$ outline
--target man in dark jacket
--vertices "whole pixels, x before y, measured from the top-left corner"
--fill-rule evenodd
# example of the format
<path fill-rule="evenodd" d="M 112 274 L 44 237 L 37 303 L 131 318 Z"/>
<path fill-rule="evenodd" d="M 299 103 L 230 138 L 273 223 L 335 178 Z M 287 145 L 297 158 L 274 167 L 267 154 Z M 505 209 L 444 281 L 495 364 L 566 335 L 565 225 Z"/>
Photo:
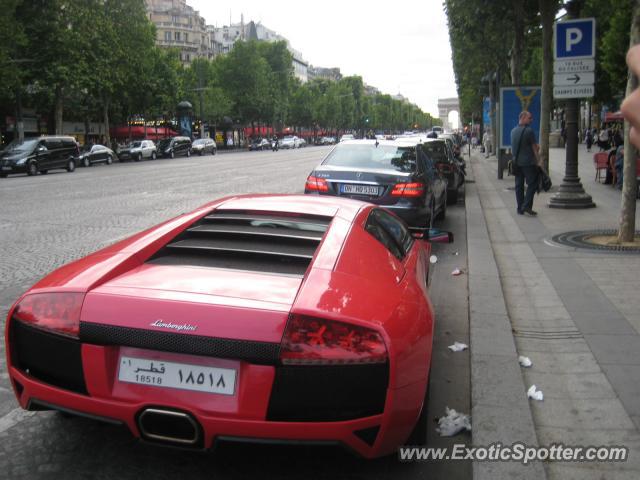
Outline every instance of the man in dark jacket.
<path fill-rule="evenodd" d="M 519 124 L 511 132 L 511 146 L 513 154 L 513 161 L 515 165 L 515 189 L 517 205 L 517 213 L 521 215 L 526 214 L 532 216 L 538 215 L 532 208 L 534 196 L 537 190 L 538 182 L 539 148 L 534 130 L 530 126 L 534 116 L 529 111 L 522 111 L 519 116 Z M 525 195 L 524 189 L 525 179 L 527 187 Z"/>

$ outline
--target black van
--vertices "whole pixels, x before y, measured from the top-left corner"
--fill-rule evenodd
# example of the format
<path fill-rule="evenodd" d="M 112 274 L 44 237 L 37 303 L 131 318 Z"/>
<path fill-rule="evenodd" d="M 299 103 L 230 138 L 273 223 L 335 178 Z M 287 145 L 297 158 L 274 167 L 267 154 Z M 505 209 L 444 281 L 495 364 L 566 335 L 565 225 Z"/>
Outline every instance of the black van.
<path fill-rule="evenodd" d="M 175 158 L 176 156 L 185 155 L 189 157 L 192 151 L 192 143 L 190 137 L 179 136 L 168 138 L 161 140 L 158 144 L 158 155 L 165 157 Z"/>
<path fill-rule="evenodd" d="M 73 137 L 67 136 L 43 136 L 45 137 L 27 138 L 22 142 L 15 140 L 8 145 L 0 154 L 0 177 L 5 178 L 8 174 L 23 173 L 34 176 L 39 172 L 45 175 L 49 170 L 58 169 L 65 169 L 69 172 L 74 172 L 76 164 L 76 159 L 79 154 L 78 144 Z"/>

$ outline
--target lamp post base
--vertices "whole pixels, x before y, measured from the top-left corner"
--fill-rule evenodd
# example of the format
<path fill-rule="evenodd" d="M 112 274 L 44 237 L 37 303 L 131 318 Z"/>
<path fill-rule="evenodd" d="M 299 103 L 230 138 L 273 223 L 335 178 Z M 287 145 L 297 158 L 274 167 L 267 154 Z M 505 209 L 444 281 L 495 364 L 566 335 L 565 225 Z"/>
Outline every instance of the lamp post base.
<path fill-rule="evenodd" d="M 551 208 L 577 209 L 592 208 L 596 206 L 590 195 L 585 192 L 579 178 L 571 179 L 565 178 L 558 191 L 555 195 L 550 198 L 548 205 Z"/>

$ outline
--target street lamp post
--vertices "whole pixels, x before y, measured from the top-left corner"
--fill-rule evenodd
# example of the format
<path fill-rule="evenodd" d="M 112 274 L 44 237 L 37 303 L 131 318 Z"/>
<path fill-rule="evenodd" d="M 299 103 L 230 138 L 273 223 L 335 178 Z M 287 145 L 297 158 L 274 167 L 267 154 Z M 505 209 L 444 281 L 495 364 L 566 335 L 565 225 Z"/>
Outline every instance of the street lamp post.
<path fill-rule="evenodd" d="M 550 198 L 548 206 L 552 208 L 576 209 L 596 207 L 592 197 L 585 192 L 578 175 L 578 135 L 579 113 L 580 99 L 567 99 L 565 103 L 566 159 L 565 175 L 557 193 Z M 581 0 L 573 0 L 566 4 L 566 8 L 569 18 L 578 18 L 580 12 Z"/>

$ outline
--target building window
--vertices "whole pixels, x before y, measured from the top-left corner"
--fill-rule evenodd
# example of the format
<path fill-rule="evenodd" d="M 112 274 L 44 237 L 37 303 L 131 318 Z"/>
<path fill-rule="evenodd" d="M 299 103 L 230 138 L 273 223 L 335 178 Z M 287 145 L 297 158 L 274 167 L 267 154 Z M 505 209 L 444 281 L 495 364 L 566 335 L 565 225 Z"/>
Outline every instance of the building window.
<path fill-rule="evenodd" d="M 172 23 L 174 24 L 178 24 L 179 22 L 179 17 L 177 16 L 172 16 Z"/>
<path fill-rule="evenodd" d="M 171 41 L 171 31 L 165 31 L 164 33 L 165 41 Z"/>
<path fill-rule="evenodd" d="M 180 32 L 174 32 L 175 38 L 176 41 L 180 41 L 181 37 Z"/>
<path fill-rule="evenodd" d="M 185 32 L 184 35 L 184 41 L 187 42 L 188 42 L 188 36 L 189 34 Z"/>

